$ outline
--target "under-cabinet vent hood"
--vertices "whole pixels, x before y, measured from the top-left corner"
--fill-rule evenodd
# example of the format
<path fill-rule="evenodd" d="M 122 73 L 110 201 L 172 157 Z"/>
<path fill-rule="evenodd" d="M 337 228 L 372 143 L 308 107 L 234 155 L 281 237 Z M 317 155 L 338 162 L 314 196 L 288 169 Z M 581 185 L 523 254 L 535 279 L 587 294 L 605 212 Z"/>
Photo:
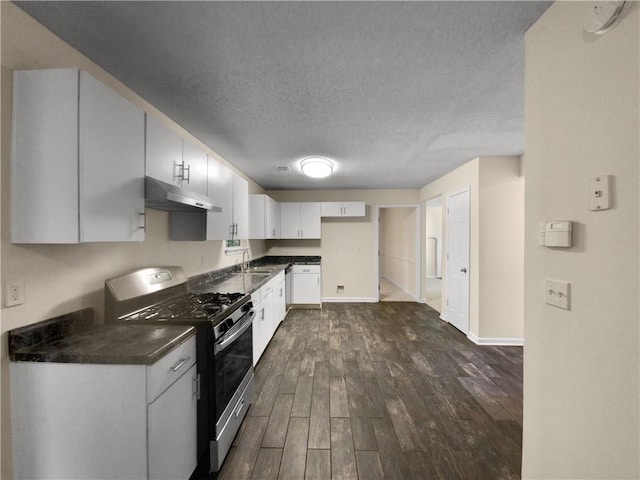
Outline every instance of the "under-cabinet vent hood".
<path fill-rule="evenodd" d="M 150 177 L 145 177 L 145 206 L 148 208 L 170 211 L 199 211 L 222 212 L 221 208 L 215 204 L 211 198 Z"/>

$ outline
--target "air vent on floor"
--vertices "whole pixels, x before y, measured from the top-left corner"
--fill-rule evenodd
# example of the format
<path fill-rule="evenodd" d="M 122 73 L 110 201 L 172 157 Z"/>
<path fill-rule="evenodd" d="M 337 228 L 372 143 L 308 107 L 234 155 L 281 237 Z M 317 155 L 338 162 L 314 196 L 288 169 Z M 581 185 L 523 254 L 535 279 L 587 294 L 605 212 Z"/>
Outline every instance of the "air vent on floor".
<path fill-rule="evenodd" d="M 290 167 L 286 166 L 274 166 L 275 170 L 279 173 L 287 173 L 291 171 Z"/>

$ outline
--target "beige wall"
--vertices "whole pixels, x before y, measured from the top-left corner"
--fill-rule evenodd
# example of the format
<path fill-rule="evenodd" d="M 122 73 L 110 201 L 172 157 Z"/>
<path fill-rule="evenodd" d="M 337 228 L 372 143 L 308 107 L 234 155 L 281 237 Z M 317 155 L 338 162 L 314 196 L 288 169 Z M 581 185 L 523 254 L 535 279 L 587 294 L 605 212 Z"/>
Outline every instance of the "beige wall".
<path fill-rule="evenodd" d="M 424 202 L 441 194 L 443 202 L 442 233 L 443 250 L 442 281 L 442 317 L 446 319 L 446 292 L 447 196 L 466 188 L 470 189 L 470 254 L 469 337 L 479 343 L 521 343 L 523 336 L 523 272 L 524 180 L 521 174 L 519 157 L 478 157 L 421 189 L 421 198 Z"/>
<path fill-rule="evenodd" d="M 482 157 L 480 161 L 479 180 L 480 196 L 479 215 L 479 267 L 480 271 L 479 288 L 479 315 L 480 321 L 478 334 L 480 338 L 522 339 L 524 335 L 524 314 L 523 310 L 524 290 L 524 179 L 521 173 L 521 161 L 519 157 Z"/>
<path fill-rule="evenodd" d="M 380 257 L 380 275 L 419 300 L 420 296 L 416 288 L 416 270 L 419 266 L 417 265 L 416 238 L 416 223 L 417 207 L 403 207 L 401 208 L 380 208 L 380 228 L 381 234 Z"/>
<path fill-rule="evenodd" d="M 479 330 L 479 189 L 479 169 L 480 159 L 476 158 L 422 188 L 420 195 L 421 201 L 426 201 L 437 196 L 442 195 L 443 216 L 442 237 L 443 244 L 442 249 L 443 254 L 442 271 L 442 308 L 441 317 L 446 320 L 446 300 L 447 296 L 446 279 L 446 269 L 447 237 L 446 220 L 447 196 L 463 189 L 468 188 L 470 192 L 470 263 L 469 271 L 470 279 L 469 305 L 470 331 L 477 335 Z M 426 295 L 423 288 L 422 297 Z"/>
<path fill-rule="evenodd" d="M 268 255 L 322 255 L 322 298 L 333 299 L 347 298 L 365 301 L 376 301 L 378 287 L 376 245 L 378 232 L 374 216 L 378 205 L 419 204 L 419 190 L 306 190 L 302 191 L 284 190 L 275 190 L 266 192 L 277 201 L 364 201 L 367 205 L 365 217 L 345 218 L 322 218 L 322 240 L 289 240 L 267 241 Z M 345 285 L 344 293 L 338 295 L 336 285 Z"/>
<path fill-rule="evenodd" d="M 639 3 L 628 2 L 622 17 L 606 35 L 587 35 L 582 26 L 589 2 L 555 2 L 527 33 L 525 43 L 525 169 L 526 185 L 525 208 L 525 323 L 523 477 L 528 479 L 563 478 L 640 478 L 639 405 L 640 346 L 639 329 L 639 113 L 639 58 L 640 54 Z M 558 219 L 575 221 L 572 249 L 551 249 L 537 246 L 538 222 Z M 587 211 L 586 179 L 603 174 L 613 175 L 613 209 L 599 212 Z M 571 311 L 562 310 L 542 303 L 544 278 L 570 281 Z"/>
<path fill-rule="evenodd" d="M 438 272 L 438 267 L 442 262 L 443 216 L 442 197 L 437 197 L 439 198 L 427 200 L 425 211 L 425 235 L 426 239 L 431 239 L 430 244 L 427 248 L 431 248 L 432 253 L 427 253 L 425 259 L 426 277 L 440 277 L 442 272 Z"/>
<path fill-rule="evenodd" d="M 25 304 L 2 309 L 2 387 L 1 391 L 2 421 L 2 478 L 11 478 L 10 410 L 8 383 L 8 365 L 6 353 L 6 331 L 18 327 L 84 307 L 94 307 L 98 317 L 102 317 L 104 280 L 142 266 L 157 265 L 182 265 L 189 276 L 239 262 L 238 256 L 225 256 L 223 242 L 173 242 L 168 240 L 168 213 L 147 209 L 147 232 L 145 241 L 138 243 L 104 243 L 77 245 L 14 245 L 10 243 L 9 167 L 10 161 L 12 69 L 78 67 L 87 71 L 146 111 L 159 117 L 173 128 L 207 150 L 212 155 L 218 156 L 168 119 L 133 92 L 107 74 L 86 58 L 45 29 L 13 4 L 3 1 L 1 5 L 1 55 L 2 65 L 1 88 L 1 170 L 1 280 L 19 278 L 25 281 Z M 252 256 L 262 256 L 265 250 L 264 241 L 250 241 Z M 250 193 L 261 193 L 262 189 L 250 180 Z"/>

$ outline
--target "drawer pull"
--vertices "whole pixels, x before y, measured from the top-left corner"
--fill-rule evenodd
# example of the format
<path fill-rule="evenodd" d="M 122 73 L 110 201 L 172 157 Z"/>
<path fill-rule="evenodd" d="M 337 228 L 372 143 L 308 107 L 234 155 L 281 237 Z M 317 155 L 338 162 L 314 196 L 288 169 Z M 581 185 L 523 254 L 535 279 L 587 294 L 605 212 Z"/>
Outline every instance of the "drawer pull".
<path fill-rule="evenodd" d="M 235 413 L 235 417 L 237 418 L 240 414 L 241 413 L 244 406 L 244 396 L 240 401 L 237 409 Z"/>
<path fill-rule="evenodd" d="M 189 361 L 191 357 L 190 356 L 186 358 L 184 358 L 179 360 L 176 365 L 171 368 L 171 371 L 174 372 L 178 371 L 181 367 Z"/>

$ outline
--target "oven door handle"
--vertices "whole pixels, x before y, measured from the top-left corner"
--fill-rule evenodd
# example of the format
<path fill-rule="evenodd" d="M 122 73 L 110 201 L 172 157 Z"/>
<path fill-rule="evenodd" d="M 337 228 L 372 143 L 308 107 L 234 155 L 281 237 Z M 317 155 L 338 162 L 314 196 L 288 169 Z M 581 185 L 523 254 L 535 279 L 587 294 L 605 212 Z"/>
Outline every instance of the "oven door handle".
<path fill-rule="evenodd" d="M 252 310 L 248 316 L 248 320 L 245 320 L 240 328 L 228 337 L 223 337 L 223 340 L 218 342 L 214 343 L 214 355 L 217 355 L 218 353 L 223 351 L 227 348 L 241 335 L 251 326 L 254 314 Z"/>

